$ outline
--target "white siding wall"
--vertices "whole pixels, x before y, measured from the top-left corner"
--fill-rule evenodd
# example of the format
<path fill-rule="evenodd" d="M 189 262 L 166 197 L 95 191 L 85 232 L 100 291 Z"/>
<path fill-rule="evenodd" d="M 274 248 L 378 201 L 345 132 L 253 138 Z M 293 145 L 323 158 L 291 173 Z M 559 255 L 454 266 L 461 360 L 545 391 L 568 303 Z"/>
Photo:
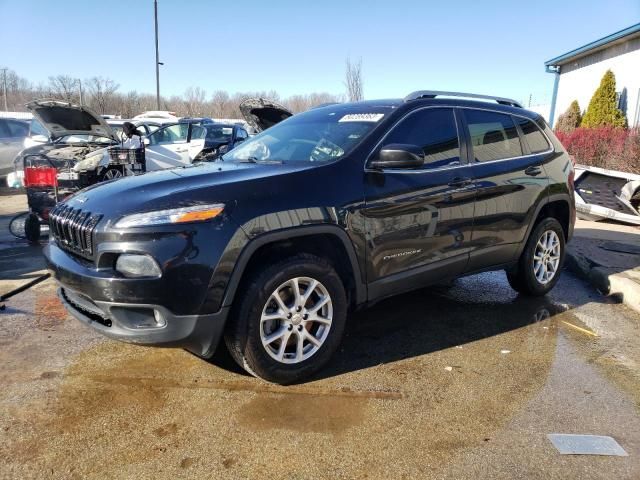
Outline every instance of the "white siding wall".
<path fill-rule="evenodd" d="M 565 112 L 573 100 L 578 100 L 581 109 L 585 111 L 593 94 L 599 85 L 604 74 L 608 69 L 612 70 L 616 78 L 616 91 L 621 92 L 623 88 L 627 87 L 627 118 L 630 126 L 640 126 L 638 117 L 640 81 L 640 49 L 636 49 L 610 58 L 605 55 L 598 55 L 602 59 L 593 63 L 579 59 L 578 62 L 589 64 L 565 73 L 561 72 L 555 114 L 555 121 Z M 563 71 L 569 70 L 576 67 L 570 64 L 562 67 Z"/>

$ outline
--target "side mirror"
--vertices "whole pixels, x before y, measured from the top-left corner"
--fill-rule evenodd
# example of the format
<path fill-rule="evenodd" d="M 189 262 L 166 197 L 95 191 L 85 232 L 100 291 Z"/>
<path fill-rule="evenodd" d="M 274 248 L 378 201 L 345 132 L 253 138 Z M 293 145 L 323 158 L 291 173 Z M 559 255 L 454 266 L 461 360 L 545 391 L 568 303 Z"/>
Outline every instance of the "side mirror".
<path fill-rule="evenodd" d="M 149 138 L 145 138 L 147 137 L 143 138 L 143 141 L 144 145 L 150 145 L 150 141 Z"/>
<path fill-rule="evenodd" d="M 382 148 L 379 153 L 377 158 L 371 161 L 370 167 L 376 169 L 392 169 L 415 168 L 421 167 L 424 163 L 424 154 L 421 148 L 415 145 L 407 144 L 389 144 Z"/>

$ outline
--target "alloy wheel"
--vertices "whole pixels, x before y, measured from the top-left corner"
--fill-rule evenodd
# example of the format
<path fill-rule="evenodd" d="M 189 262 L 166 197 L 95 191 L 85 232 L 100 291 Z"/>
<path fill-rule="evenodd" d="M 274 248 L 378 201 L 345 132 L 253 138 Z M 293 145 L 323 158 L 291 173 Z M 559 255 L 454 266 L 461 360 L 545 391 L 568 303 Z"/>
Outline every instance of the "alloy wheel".
<path fill-rule="evenodd" d="M 113 179 L 120 178 L 123 176 L 121 171 L 113 169 L 110 169 L 105 172 L 104 177 L 105 180 L 109 180 Z"/>
<path fill-rule="evenodd" d="M 551 281 L 557 273 L 560 261 L 561 251 L 561 247 L 560 240 L 557 233 L 552 230 L 546 230 L 541 236 L 536 245 L 533 257 L 533 268 L 535 277 L 540 284 L 544 285 Z"/>
<path fill-rule="evenodd" d="M 333 314 L 333 306 L 331 296 L 323 284 L 313 278 L 305 277 L 297 277 L 281 284 L 269 297 L 263 309 L 260 320 L 260 336 L 262 344 L 268 354 L 277 361 L 286 364 L 294 364 L 304 361 L 316 353 L 320 349 L 327 338 L 332 324 Z"/>

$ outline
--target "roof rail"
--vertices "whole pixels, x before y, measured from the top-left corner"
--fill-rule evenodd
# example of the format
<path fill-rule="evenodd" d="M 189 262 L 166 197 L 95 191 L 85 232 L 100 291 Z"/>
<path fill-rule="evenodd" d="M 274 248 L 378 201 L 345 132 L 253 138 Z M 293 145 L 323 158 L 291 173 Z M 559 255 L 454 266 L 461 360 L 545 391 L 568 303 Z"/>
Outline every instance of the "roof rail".
<path fill-rule="evenodd" d="M 458 97 L 482 100 L 493 100 L 500 104 L 521 108 L 523 108 L 521 104 L 514 100 L 506 98 L 484 95 L 456 92 L 455 92 L 424 90 L 420 90 L 411 93 L 404 98 L 405 101 L 415 100 L 425 98 L 434 98 L 442 96 L 451 97 Z"/>

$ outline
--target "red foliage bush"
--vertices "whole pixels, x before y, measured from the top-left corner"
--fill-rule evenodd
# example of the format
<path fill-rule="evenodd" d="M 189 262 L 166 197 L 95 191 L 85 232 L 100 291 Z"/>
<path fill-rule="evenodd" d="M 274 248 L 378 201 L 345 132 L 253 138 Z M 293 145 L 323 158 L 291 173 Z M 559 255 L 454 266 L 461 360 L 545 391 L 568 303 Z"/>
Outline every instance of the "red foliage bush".
<path fill-rule="evenodd" d="M 558 138 L 566 149 L 575 159 L 577 163 L 604 168 L 634 173 L 640 173 L 640 133 L 638 129 L 627 130 L 622 128 L 603 127 L 595 128 L 578 128 L 569 133 L 555 132 Z"/>

